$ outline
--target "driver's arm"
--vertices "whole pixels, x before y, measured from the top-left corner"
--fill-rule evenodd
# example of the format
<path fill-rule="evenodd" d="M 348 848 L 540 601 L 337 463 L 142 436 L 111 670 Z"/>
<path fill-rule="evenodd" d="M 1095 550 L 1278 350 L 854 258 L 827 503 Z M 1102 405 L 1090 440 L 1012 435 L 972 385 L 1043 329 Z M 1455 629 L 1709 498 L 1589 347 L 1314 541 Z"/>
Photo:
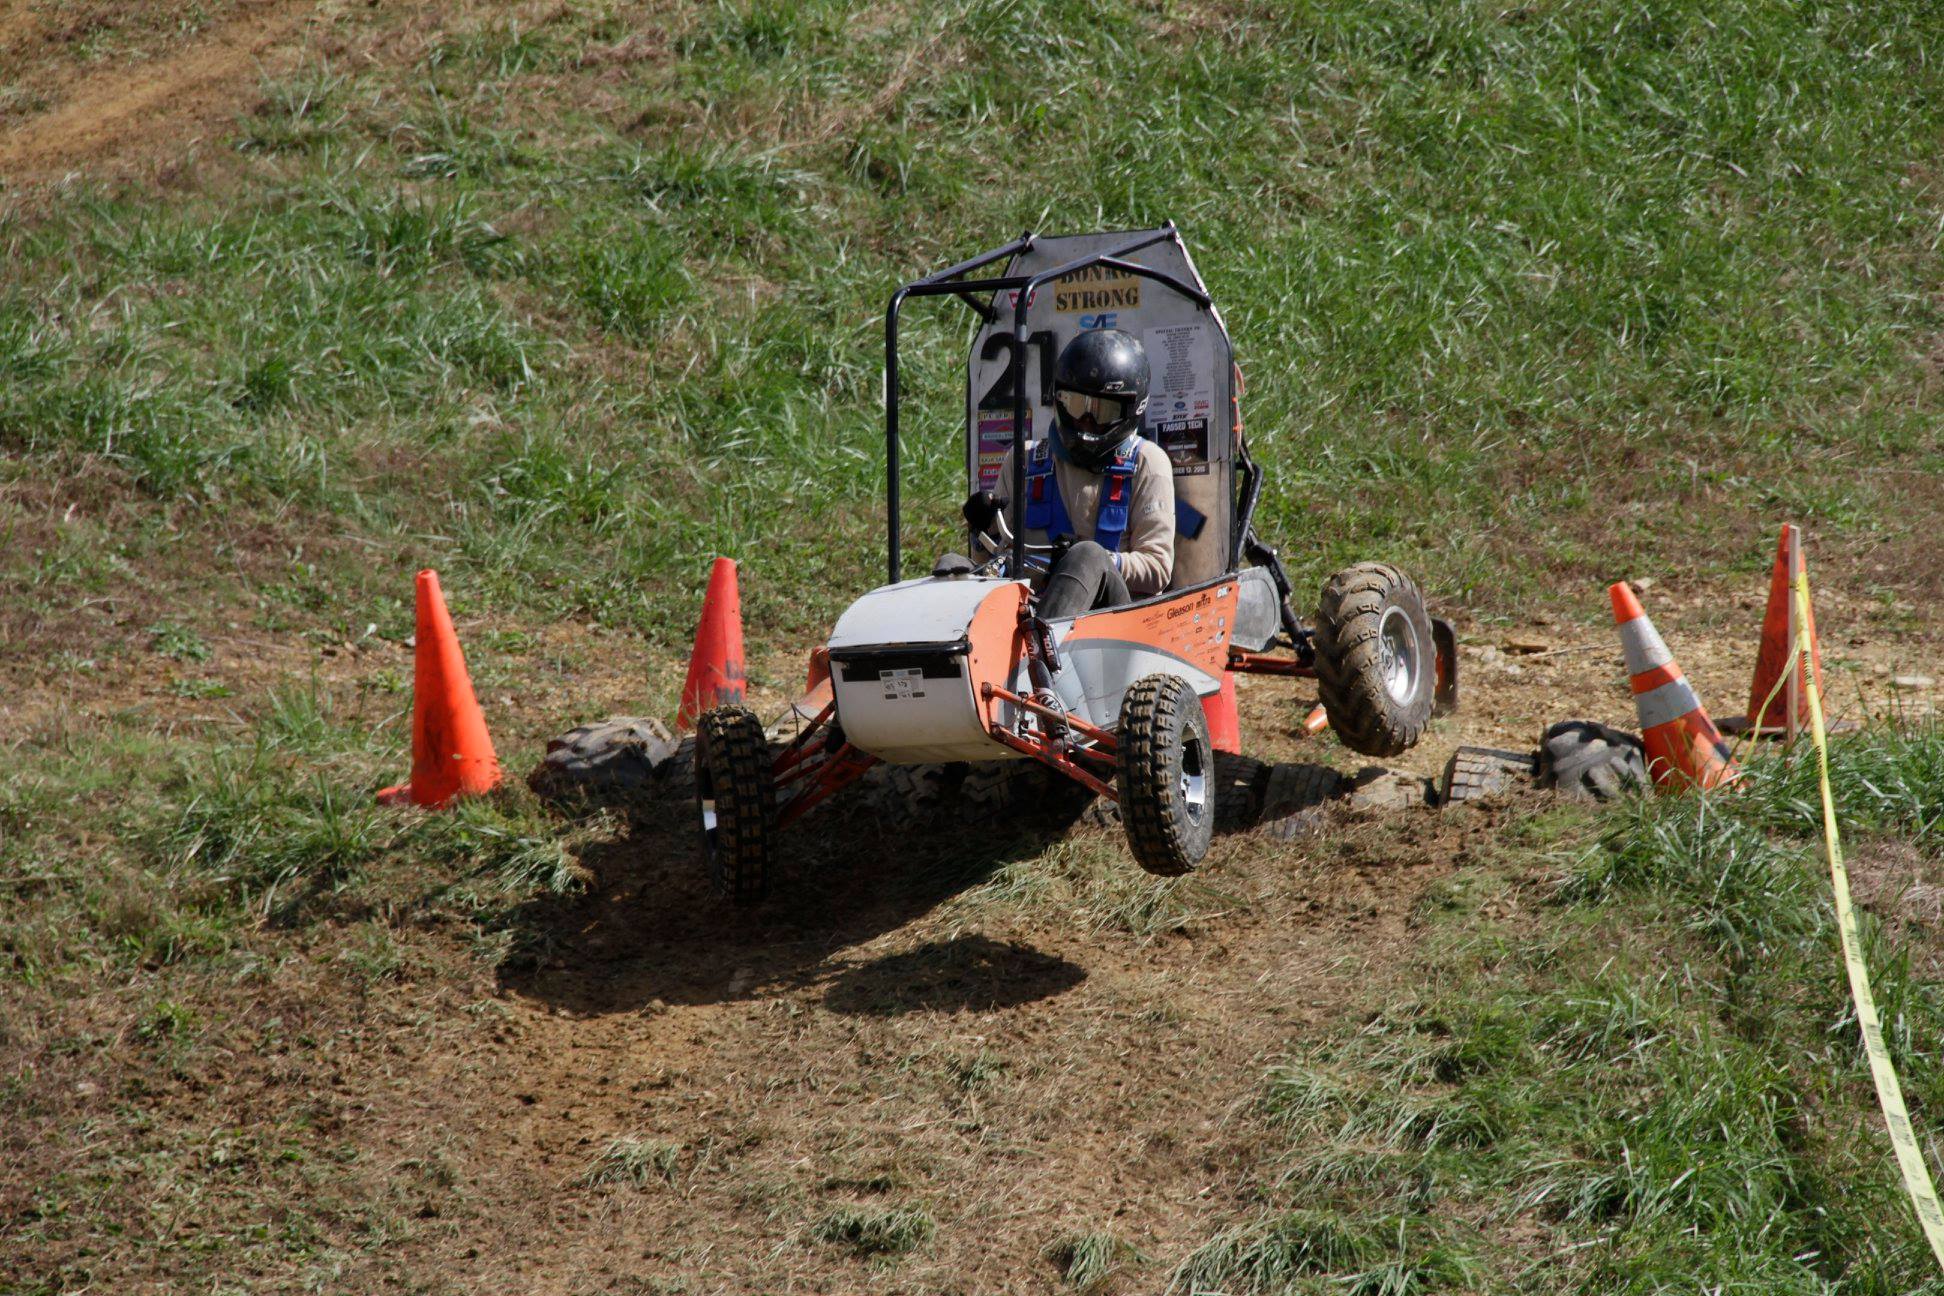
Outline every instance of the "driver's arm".
<path fill-rule="evenodd" d="M 989 524 L 982 527 L 975 526 L 977 544 L 988 557 L 1009 552 L 1018 516 L 1018 506 L 1008 498 L 1012 493 L 1012 452 L 1008 451 L 1003 461 L 1000 473 L 992 489 L 1002 507 Z M 968 500 L 968 513 L 972 506 Z"/>
<path fill-rule="evenodd" d="M 1148 596 L 1166 589 L 1172 576 L 1175 544 L 1175 500 L 1173 466 L 1166 453 L 1156 443 L 1144 439 L 1139 442 L 1140 462 L 1134 479 L 1127 534 L 1116 563 L 1133 596 Z"/>

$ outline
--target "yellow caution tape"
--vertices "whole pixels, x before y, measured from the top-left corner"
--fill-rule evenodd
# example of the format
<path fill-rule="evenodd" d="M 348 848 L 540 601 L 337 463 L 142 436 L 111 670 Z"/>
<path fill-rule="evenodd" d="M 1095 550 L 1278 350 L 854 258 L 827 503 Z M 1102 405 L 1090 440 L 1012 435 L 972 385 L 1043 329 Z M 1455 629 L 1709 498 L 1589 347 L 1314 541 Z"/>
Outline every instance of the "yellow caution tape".
<path fill-rule="evenodd" d="M 1884 1040 L 1871 986 L 1842 854 L 1830 782 L 1825 723 L 1814 669 L 1804 669 L 1805 689 L 1818 761 L 1826 849 L 1830 864 L 1840 938 L 1852 994 L 1875 1085 L 1904 1182 L 1932 1250 L 1944 1267 L 1944 1216 L 1933 1181 L 1914 1133 L 1898 1078 Z M 1806 571 L 1795 573 L 1793 608 L 1795 646 L 1792 661 L 1807 655 L 1809 641 L 1809 596 Z"/>

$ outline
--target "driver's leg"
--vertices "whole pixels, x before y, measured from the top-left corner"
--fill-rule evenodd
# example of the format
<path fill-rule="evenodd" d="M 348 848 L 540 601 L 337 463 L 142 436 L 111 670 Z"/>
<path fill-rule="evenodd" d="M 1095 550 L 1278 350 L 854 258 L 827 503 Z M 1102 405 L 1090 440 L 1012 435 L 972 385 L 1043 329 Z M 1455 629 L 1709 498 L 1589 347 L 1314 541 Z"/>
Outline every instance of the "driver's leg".
<path fill-rule="evenodd" d="M 1050 571 L 1041 589 L 1037 611 L 1042 619 L 1074 616 L 1083 612 L 1131 602 L 1131 595 L 1125 582 L 1113 565 L 1111 554 L 1095 541 L 1081 541 L 1073 544 Z"/>

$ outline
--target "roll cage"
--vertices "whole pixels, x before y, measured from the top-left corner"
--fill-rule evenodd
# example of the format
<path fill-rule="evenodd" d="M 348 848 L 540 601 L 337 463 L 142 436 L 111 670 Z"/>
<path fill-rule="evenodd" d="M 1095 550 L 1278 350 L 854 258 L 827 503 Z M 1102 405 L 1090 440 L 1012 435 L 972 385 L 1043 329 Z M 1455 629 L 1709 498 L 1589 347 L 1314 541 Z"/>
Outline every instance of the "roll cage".
<path fill-rule="evenodd" d="M 1180 237 L 1171 221 L 1159 229 L 1137 232 L 1095 251 L 1032 274 L 965 278 L 974 272 L 1032 249 L 1038 236 L 1031 230 L 1002 246 L 898 287 L 889 300 L 885 320 L 886 480 L 889 582 L 901 580 L 900 398 L 898 352 L 900 314 L 908 297 L 953 296 L 962 301 L 988 326 L 1004 320 L 1004 310 L 976 294 L 1012 293 L 1012 329 L 995 335 L 1004 337 L 1020 380 L 1013 383 L 1013 428 L 1030 429 L 1027 385 L 1028 313 L 1039 288 L 1095 266 L 1154 282 L 1208 310 L 1214 305 L 1208 292 L 1166 271 L 1126 259 L 1142 250 Z M 1254 535 L 1251 524 L 1262 486 L 1263 472 L 1248 454 L 1240 434 L 1239 415 L 1229 430 L 1234 449 L 1236 487 L 1226 505 L 1233 511 L 1224 571 L 1234 572 L 1244 556 L 1271 571 L 1282 597 L 1282 623 L 1299 655 L 1307 658 L 1308 636 L 1290 609 L 1288 582 L 1276 553 Z M 1023 499 L 1027 488 L 1023 430 L 1012 462 L 1011 499 Z M 1013 536 L 1009 570 L 1015 574 L 1026 570 L 1025 527 L 1019 527 Z"/>

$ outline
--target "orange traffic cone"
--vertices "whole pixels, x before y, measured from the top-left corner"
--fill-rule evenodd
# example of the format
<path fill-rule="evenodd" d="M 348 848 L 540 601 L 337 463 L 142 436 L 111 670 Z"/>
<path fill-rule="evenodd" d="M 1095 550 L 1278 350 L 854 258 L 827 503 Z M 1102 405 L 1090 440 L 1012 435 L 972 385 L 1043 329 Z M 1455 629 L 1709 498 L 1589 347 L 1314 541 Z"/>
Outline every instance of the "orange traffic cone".
<path fill-rule="evenodd" d="M 1629 586 L 1621 581 L 1608 589 L 1621 639 L 1646 751 L 1648 768 L 1658 788 L 1697 786 L 1709 789 L 1739 776 L 1722 737 Z"/>
<path fill-rule="evenodd" d="M 1798 526 L 1783 526 L 1772 571 L 1771 583 L 1746 720 L 1747 730 L 1759 736 L 1785 735 L 1792 740 L 1807 724 L 1806 693 L 1802 663 L 1798 652 L 1790 669 L 1793 634 L 1791 602 L 1795 577 L 1807 570 Z M 1818 692 L 1823 688 L 1819 650 L 1812 608 L 1808 618 L 1810 654 Z"/>
<path fill-rule="evenodd" d="M 703 713 L 717 706 L 742 704 L 747 690 L 736 563 L 728 557 L 714 559 L 677 717 L 677 730 L 690 729 Z"/>
<path fill-rule="evenodd" d="M 435 571 L 421 570 L 416 578 L 416 643 L 413 726 L 413 763 L 410 781 L 378 792 L 380 803 L 441 807 L 457 796 L 489 792 L 501 782 L 502 774 Z"/>
<path fill-rule="evenodd" d="M 1223 671 L 1220 692 L 1202 699 L 1212 747 L 1215 751 L 1239 754 L 1241 750 L 1240 726 L 1234 672 Z"/>

